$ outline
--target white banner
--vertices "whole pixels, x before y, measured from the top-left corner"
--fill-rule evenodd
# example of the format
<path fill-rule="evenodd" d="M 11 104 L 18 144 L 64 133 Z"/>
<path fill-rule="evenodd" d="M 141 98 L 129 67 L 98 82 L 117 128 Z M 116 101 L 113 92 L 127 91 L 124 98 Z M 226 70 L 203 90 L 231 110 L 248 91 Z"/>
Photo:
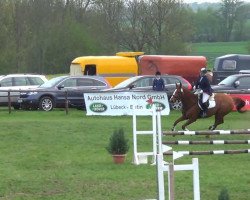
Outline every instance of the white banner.
<path fill-rule="evenodd" d="M 114 116 L 129 115 L 133 115 L 133 112 L 136 112 L 137 115 L 152 115 L 152 109 L 153 105 L 158 110 L 160 110 L 162 115 L 169 115 L 170 110 L 168 100 L 167 94 L 164 92 L 101 92 L 99 93 L 85 93 L 84 96 L 86 107 L 87 115 L 109 115 Z"/>

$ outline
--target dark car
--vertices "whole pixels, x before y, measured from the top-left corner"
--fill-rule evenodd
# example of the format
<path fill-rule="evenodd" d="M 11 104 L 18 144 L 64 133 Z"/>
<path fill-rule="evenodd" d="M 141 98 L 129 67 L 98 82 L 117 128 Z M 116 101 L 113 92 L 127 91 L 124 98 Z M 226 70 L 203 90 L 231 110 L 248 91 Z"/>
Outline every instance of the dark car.
<path fill-rule="evenodd" d="M 222 56 L 216 58 L 215 61 L 213 69 L 213 84 L 217 84 L 223 80 L 227 77 L 234 74 L 239 74 L 241 70 L 246 71 L 244 70 L 249 71 L 250 69 L 250 55 L 234 54 L 231 54 Z"/>
<path fill-rule="evenodd" d="M 21 93 L 19 100 L 21 107 L 25 109 L 38 109 L 46 111 L 50 111 L 55 108 L 65 107 L 66 95 L 70 107 L 85 108 L 84 98 L 83 94 L 87 92 L 91 92 L 98 91 L 105 89 L 110 88 L 109 84 L 103 77 L 95 76 L 61 76 L 52 79 L 35 89 L 26 91 Z"/>
<path fill-rule="evenodd" d="M 246 90 L 250 90 L 250 74 L 237 74 L 229 76 L 222 81 L 217 85 L 213 85 L 212 88 L 215 91 L 213 92 L 224 91 L 229 91 Z"/>
<path fill-rule="evenodd" d="M 142 76 L 138 76 L 132 77 L 120 83 L 114 87 L 110 89 L 107 90 L 110 91 L 152 91 L 153 81 L 155 77 L 154 75 L 146 75 Z M 192 88 L 191 84 L 185 79 L 183 77 L 175 75 L 164 75 L 160 76 L 162 77 L 165 83 L 165 92 L 167 93 L 169 100 L 176 88 L 176 83 L 180 83 L 181 82 L 183 86 L 191 90 Z M 172 109 L 178 110 L 182 108 L 182 104 L 179 100 L 178 102 L 172 103 L 170 105 Z"/>

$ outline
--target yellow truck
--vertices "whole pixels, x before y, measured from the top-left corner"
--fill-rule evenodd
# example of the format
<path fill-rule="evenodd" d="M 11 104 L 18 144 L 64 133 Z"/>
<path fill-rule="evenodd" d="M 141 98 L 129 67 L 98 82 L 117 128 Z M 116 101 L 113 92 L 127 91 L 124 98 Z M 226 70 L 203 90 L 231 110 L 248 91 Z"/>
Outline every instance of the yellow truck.
<path fill-rule="evenodd" d="M 113 86 L 114 86 L 123 81 L 131 77 L 138 75 L 138 70 L 137 57 L 144 54 L 143 52 L 120 52 L 113 56 L 86 56 L 75 58 L 72 62 L 70 68 L 70 75 L 97 75 L 105 77 L 108 82 Z"/>
<path fill-rule="evenodd" d="M 203 56 L 184 56 L 162 55 L 146 55 L 142 52 L 120 52 L 113 56 L 86 56 L 75 58 L 72 62 L 70 68 L 70 75 L 97 75 L 105 77 L 108 82 L 113 86 L 131 77 L 138 75 L 150 75 L 155 74 L 156 71 L 159 71 L 163 74 L 179 75 L 183 77 L 192 83 L 196 80 L 199 75 L 200 69 L 206 66 L 207 62 L 206 58 Z"/>

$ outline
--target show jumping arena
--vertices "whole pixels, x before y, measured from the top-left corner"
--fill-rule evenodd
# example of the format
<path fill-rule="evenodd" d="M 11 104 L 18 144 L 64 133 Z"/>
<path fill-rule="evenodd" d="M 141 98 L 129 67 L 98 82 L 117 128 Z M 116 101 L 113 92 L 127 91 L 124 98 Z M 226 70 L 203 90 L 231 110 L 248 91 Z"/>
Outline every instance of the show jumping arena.
<path fill-rule="evenodd" d="M 210 155 L 233 154 L 246 154 L 250 153 L 250 149 L 224 150 L 211 150 L 203 151 L 205 150 L 193 151 L 184 150 L 180 151 L 174 151 L 171 146 L 166 145 L 181 145 L 185 146 L 192 145 L 223 145 L 232 144 L 230 145 L 239 144 L 250 144 L 250 140 L 199 140 L 195 141 L 187 140 L 163 141 L 162 142 L 162 138 L 168 136 L 196 136 L 201 135 L 205 136 L 220 135 L 231 135 L 229 136 L 238 135 L 250 135 L 250 129 L 242 130 L 225 130 L 203 131 L 162 131 L 161 120 L 161 113 L 156 111 L 152 111 L 152 130 L 148 131 L 137 131 L 137 117 L 135 113 L 133 115 L 133 134 L 134 156 L 134 164 L 138 165 L 148 163 L 147 158 L 148 156 L 152 156 L 152 164 L 156 165 L 157 171 L 158 200 L 165 200 L 164 172 L 168 172 L 168 200 L 175 200 L 174 189 L 174 171 L 193 171 L 193 200 L 201 200 L 200 193 L 199 170 L 199 165 L 198 158 L 192 158 L 192 164 L 175 165 L 173 160 L 189 155 Z M 138 152 L 138 139 L 139 135 L 152 135 L 152 151 L 148 152 Z M 164 161 L 164 155 L 172 155 L 172 162 L 168 162 Z"/>

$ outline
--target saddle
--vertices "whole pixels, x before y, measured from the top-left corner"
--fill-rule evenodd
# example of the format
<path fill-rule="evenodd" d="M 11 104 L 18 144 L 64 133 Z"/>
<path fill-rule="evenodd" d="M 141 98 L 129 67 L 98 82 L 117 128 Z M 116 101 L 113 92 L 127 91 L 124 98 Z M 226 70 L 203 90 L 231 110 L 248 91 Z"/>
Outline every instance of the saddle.
<path fill-rule="evenodd" d="M 216 106 L 216 103 L 214 98 L 215 94 L 213 93 L 209 98 L 207 102 L 205 102 L 208 109 L 212 108 Z M 193 93 L 198 95 L 198 105 L 202 110 L 202 104 L 201 106 L 202 102 L 202 96 L 203 92 L 201 89 L 201 92 L 199 92 L 195 93 L 197 92 Z"/>

